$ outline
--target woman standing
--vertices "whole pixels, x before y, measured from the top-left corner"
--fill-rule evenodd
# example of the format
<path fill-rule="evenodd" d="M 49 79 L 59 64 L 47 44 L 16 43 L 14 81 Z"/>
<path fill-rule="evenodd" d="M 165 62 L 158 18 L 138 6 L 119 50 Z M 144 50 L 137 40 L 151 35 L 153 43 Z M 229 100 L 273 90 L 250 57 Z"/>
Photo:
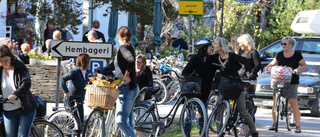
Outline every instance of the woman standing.
<path fill-rule="evenodd" d="M 209 57 L 212 52 L 212 40 L 211 40 L 207 38 L 202 38 L 198 40 L 197 40 L 194 45 L 198 50 L 198 54 L 189 54 L 188 57 L 192 56 L 192 57 L 182 72 L 182 75 L 186 75 L 191 73 L 195 70 L 201 79 L 201 95 L 200 100 L 205 104 L 203 105 L 207 107 L 207 102 L 210 92 L 214 75 L 216 71 L 216 67 L 212 65 L 212 61 Z M 185 132 L 189 137 L 190 135 L 190 129 L 191 123 L 186 123 L 184 127 Z M 203 118 L 199 118 L 199 126 L 204 126 L 202 124 Z M 188 115 L 186 121 L 190 121 L 190 115 Z M 202 127 L 200 127 L 200 132 L 202 129 Z M 199 112 L 200 114 L 203 112 Z"/>
<path fill-rule="evenodd" d="M 302 71 L 308 68 L 305 61 L 300 53 L 292 49 L 296 42 L 294 38 L 287 36 L 282 39 L 282 43 L 281 43 L 283 50 L 283 51 L 278 53 L 271 63 L 268 64 L 264 69 L 264 71 L 268 70 L 271 67 L 277 65 L 291 67 L 295 74 L 292 75 L 291 85 L 289 89 L 282 92 L 285 97 L 289 98 L 289 101 L 291 106 L 293 110 L 293 114 L 296 124 L 295 134 L 296 133 L 301 133 L 300 122 L 300 113 L 297 102 L 297 93 L 299 82 L 299 78 L 298 74 Z M 268 130 L 275 130 L 276 117 L 275 108 L 275 95 L 277 91 L 278 90 L 274 90 L 273 95 L 273 103 L 272 112 L 273 124 L 271 128 Z"/>
<path fill-rule="evenodd" d="M 136 83 L 135 62 L 135 50 L 130 42 L 132 38 L 132 34 L 130 28 L 126 27 L 127 26 L 123 26 L 118 29 L 117 38 L 119 42 L 120 46 L 117 52 L 114 62 L 109 65 L 110 69 L 115 71 L 115 78 L 119 78 L 123 77 L 124 84 L 118 88 L 119 92 L 120 90 L 118 98 L 116 102 L 116 122 L 119 127 L 123 133 L 127 136 L 136 137 L 133 127 L 133 111 L 135 99 L 139 92 L 139 88 Z"/>
<path fill-rule="evenodd" d="M 6 134 L 7 137 L 29 137 L 30 129 L 36 114 L 36 109 L 38 106 L 35 99 L 32 94 L 30 90 L 31 85 L 31 81 L 28 69 L 23 62 L 19 60 L 13 55 L 11 50 L 5 45 L 2 46 L 0 46 L 0 80 L 1 86 L 0 91 L 0 95 L 4 95 L 2 96 L 9 99 L 8 100 L 13 103 L 6 103 L 2 104 L 1 108 L 3 109 L 3 116 Z"/>
<path fill-rule="evenodd" d="M 256 79 L 261 68 L 261 62 L 260 57 L 258 52 L 255 48 L 255 46 L 254 42 L 252 38 L 249 34 L 242 34 L 237 40 L 243 52 L 239 54 L 247 59 L 247 61 L 244 65 L 244 68 L 239 71 L 239 74 L 244 74 L 242 73 L 247 72 L 247 77 L 251 79 L 252 80 L 256 80 Z"/>
<path fill-rule="evenodd" d="M 76 102 L 81 104 L 77 105 L 80 117 L 80 122 L 83 123 L 84 117 L 84 113 L 83 102 L 85 98 L 85 92 L 86 92 L 85 88 L 88 82 L 89 82 L 87 69 L 89 69 L 90 56 L 86 53 L 78 54 L 76 68 L 72 69 L 69 73 L 65 74 L 60 80 L 61 87 L 63 88 L 64 94 L 64 103 L 66 108 L 69 109 L 75 105 L 76 104 L 69 102 L 70 96 L 75 96 L 76 98 Z M 66 84 L 67 80 L 68 82 L 68 87 Z"/>
<path fill-rule="evenodd" d="M 241 67 L 241 63 L 242 64 L 246 63 L 247 59 L 238 55 L 234 53 L 230 53 L 229 50 L 229 46 L 228 41 L 224 38 L 219 37 L 214 40 L 214 50 L 217 54 L 210 56 L 214 62 L 216 62 L 220 64 L 224 68 L 221 72 L 221 76 L 229 77 L 227 76 L 238 77 L 239 75 L 238 71 Z M 258 132 L 256 131 L 255 124 L 252 118 L 246 109 L 244 92 L 242 92 L 236 102 L 237 104 L 237 108 L 239 112 L 245 119 L 251 131 L 253 137 L 257 137 L 258 136 Z"/>
<path fill-rule="evenodd" d="M 149 67 L 147 66 L 146 65 L 146 56 L 142 55 L 138 55 L 136 58 L 136 81 L 140 89 L 140 90 L 144 87 L 153 87 L 153 80 L 152 73 Z M 142 92 L 141 91 L 136 99 L 136 101 L 144 101 L 147 93 Z"/>
<path fill-rule="evenodd" d="M 235 34 L 237 35 L 233 35 L 231 38 L 231 42 L 230 43 L 232 47 L 232 49 L 235 51 L 233 52 L 239 55 L 241 55 L 242 51 L 243 52 L 241 48 L 240 49 L 239 44 L 237 40 L 240 36 L 240 34 Z"/>

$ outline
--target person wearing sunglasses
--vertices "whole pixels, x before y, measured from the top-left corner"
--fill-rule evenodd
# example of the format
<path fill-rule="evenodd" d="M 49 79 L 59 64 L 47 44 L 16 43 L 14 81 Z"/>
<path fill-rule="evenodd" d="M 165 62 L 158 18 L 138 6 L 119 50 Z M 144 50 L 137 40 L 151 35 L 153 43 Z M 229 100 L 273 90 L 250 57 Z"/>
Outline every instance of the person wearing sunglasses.
<path fill-rule="evenodd" d="M 281 43 L 283 50 L 283 51 L 278 53 L 273 60 L 273 61 L 268 64 L 263 70 L 265 71 L 272 67 L 277 65 L 291 67 L 295 74 L 292 74 L 291 87 L 287 90 L 283 90 L 283 95 L 288 98 L 291 106 L 293 110 L 293 114 L 296 124 L 295 134 L 296 133 L 301 133 L 300 122 L 300 117 L 301 117 L 299 109 L 297 103 L 297 94 L 299 82 L 299 78 L 298 74 L 302 71 L 306 69 L 307 69 L 307 65 L 303 57 L 299 52 L 295 51 L 292 49 L 296 42 L 294 38 L 288 36 L 283 38 L 282 39 L 282 43 Z M 275 95 L 277 91 L 278 90 L 274 90 L 273 93 L 273 103 L 272 112 L 273 124 L 271 128 L 268 130 L 274 130 L 276 129 L 275 124 L 276 120 L 275 105 Z"/>
<path fill-rule="evenodd" d="M 153 87 L 153 79 L 151 70 L 149 66 L 146 66 L 146 56 L 141 54 L 136 57 L 136 76 L 136 82 L 138 85 L 140 90 L 144 87 Z M 137 96 L 135 101 L 143 101 L 149 99 L 150 99 L 150 95 L 149 97 L 147 92 L 146 94 L 143 90 L 143 92 L 140 92 L 138 96 Z"/>

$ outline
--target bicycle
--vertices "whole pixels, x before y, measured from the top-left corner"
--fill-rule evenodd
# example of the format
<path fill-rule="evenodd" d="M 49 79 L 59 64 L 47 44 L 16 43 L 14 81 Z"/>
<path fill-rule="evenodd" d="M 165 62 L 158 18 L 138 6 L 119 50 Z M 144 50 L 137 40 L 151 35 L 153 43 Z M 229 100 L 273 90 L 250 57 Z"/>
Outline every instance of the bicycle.
<path fill-rule="evenodd" d="M 245 120 L 239 113 L 237 107 L 236 100 L 225 96 L 221 94 L 217 93 L 214 93 L 209 99 L 209 103 L 207 103 L 213 107 L 214 107 L 208 119 L 207 132 L 211 131 L 217 134 L 218 137 L 223 136 L 224 136 L 225 132 L 226 131 L 230 131 L 230 134 L 232 134 L 237 137 L 238 136 L 243 136 L 247 137 L 250 135 L 251 131 L 248 126 Z M 254 117 L 255 109 L 253 101 L 251 96 L 246 95 L 246 98 L 245 102 L 247 110 L 249 110 L 248 113 L 253 117 Z M 244 86 L 250 86 L 250 83 L 241 81 Z M 243 75 L 238 76 L 240 77 L 234 78 L 230 76 L 230 77 L 227 78 L 240 79 L 238 78 L 245 76 Z"/>
<path fill-rule="evenodd" d="M 75 105 L 69 109 L 65 109 L 64 107 L 54 108 L 52 109 L 57 112 L 55 112 L 49 116 L 48 121 L 49 121 L 57 125 L 62 131 L 64 135 L 69 136 L 76 136 L 80 137 L 80 136 L 82 129 L 82 124 L 84 124 L 80 122 L 80 115 L 77 106 L 83 104 L 82 102 L 76 102 L 76 99 L 81 97 L 71 96 L 69 100 L 71 103 L 75 103 Z"/>
<path fill-rule="evenodd" d="M 206 132 L 204 129 L 206 129 L 207 117 L 207 112 L 203 103 L 197 96 L 200 95 L 192 92 L 192 91 L 180 93 L 174 105 L 166 116 L 162 117 L 159 115 L 159 111 L 157 106 L 156 99 L 153 95 L 160 89 L 149 88 L 145 87 L 145 90 L 152 94 L 152 102 L 150 106 L 144 103 L 136 103 L 136 106 L 134 108 L 134 129 L 138 132 L 144 133 L 145 136 L 154 136 L 156 137 L 162 135 L 167 127 L 169 127 L 172 123 L 176 114 L 178 107 L 183 104 L 179 122 L 181 131 L 183 136 L 186 136 L 191 133 L 199 133 L 200 136 L 204 136 Z M 197 89 L 191 89 L 196 92 L 195 90 L 200 89 L 198 86 Z M 194 84 L 193 82 L 188 84 Z M 164 119 L 164 122 L 160 121 Z"/>
<path fill-rule="evenodd" d="M 104 108 L 97 106 L 98 107 L 94 107 L 93 111 L 90 113 L 83 127 L 82 136 L 85 137 L 104 137 L 109 135 L 118 136 L 118 137 L 123 135 L 122 134 L 120 130 L 117 126 L 115 122 L 116 108 L 116 104 L 114 104 L 114 107 L 110 110 L 106 109 L 102 109 Z M 121 86 L 124 82 L 123 80 L 119 85 L 115 87 L 116 89 Z"/>
<path fill-rule="evenodd" d="M 61 130 L 54 124 L 48 121 L 41 117 L 36 117 L 31 127 L 29 135 L 31 137 L 63 137 L 63 134 Z M 5 103 L 10 103 L 7 98 L 2 98 L 2 95 L 0 95 L 0 104 Z M 5 135 L 6 134 L 1 132 L 0 135 L 0 137 L 4 137 Z M 0 123 L 4 120 L 2 119 L 1 119 Z"/>
<path fill-rule="evenodd" d="M 168 95 L 166 103 L 167 103 L 167 104 L 171 102 L 175 99 L 177 98 L 180 93 L 181 89 L 179 82 L 179 76 L 177 72 L 172 70 L 170 70 L 170 72 L 174 72 L 175 76 L 176 77 L 171 77 L 174 79 L 167 85 L 166 89 L 167 87 Z"/>
<path fill-rule="evenodd" d="M 277 90 L 275 97 L 276 101 L 275 99 L 276 117 L 276 125 L 275 132 L 278 132 L 279 118 L 279 116 L 281 120 L 283 120 L 285 116 L 286 122 L 286 126 L 288 131 L 290 131 L 296 126 L 293 117 L 293 111 L 290 105 L 289 100 L 288 98 L 284 96 L 282 92 L 283 90 L 286 86 L 290 86 L 290 84 L 288 85 L 283 84 L 285 83 L 278 83 L 275 85 Z"/>

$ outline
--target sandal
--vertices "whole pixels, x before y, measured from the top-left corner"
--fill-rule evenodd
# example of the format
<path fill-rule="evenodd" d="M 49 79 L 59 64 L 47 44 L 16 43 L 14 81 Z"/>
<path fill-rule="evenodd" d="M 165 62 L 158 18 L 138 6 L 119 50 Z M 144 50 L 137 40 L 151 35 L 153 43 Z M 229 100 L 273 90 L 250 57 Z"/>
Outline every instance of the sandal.
<path fill-rule="evenodd" d="M 272 127 L 268 129 L 271 130 L 276 130 L 276 123 L 273 123 Z"/>
<path fill-rule="evenodd" d="M 296 129 L 293 131 L 296 133 L 301 133 L 301 131 L 300 126 L 296 126 Z"/>

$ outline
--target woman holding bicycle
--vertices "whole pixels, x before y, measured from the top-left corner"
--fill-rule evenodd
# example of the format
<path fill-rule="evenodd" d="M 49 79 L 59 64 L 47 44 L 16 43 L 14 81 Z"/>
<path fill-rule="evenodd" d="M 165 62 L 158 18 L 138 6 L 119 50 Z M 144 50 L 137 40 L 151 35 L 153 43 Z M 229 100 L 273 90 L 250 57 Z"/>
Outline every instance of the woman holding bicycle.
<path fill-rule="evenodd" d="M 153 79 L 151 69 L 147 66 L 146 65 L 146 56 L 145 56 L 141 54 L 136 57 L 136 81 L 140 89 L 140 90 L 144 87 L 153 87 Z M 140 92 L 136 99 L 136 101 L 144 101 L 146 99 L 151 99 L 148 97 L 148 93 L 142 92 Z M 145 98 L 146 97 L 148 98 Z"/>
<path fill-rule="evenodd" d="M 120 90 L 118 98 L 116 102 L 116 122 L 119 127 L 123 133 L 127 136 L 136 137 L 133 126 L 133 110 L 135 102 L 135 99 L 139 93 L 139 88 L 136 83 L 135 62 L 135 51 L 131 43 L 132 36 L 131 29 L 125 26 L 119 28 L 117 35 L 117 38 L 119 42 L 120 46 L 116 55 L 115 59 L 109 66 L 111 70 L 115 70 L 115 78 L 119 78 L 123 77 L 124 84 L 118 88 L 119 92 Z"/>
<path fill-rule="evenodd" d="M 209 56 L 212 52 L 212 40 L 211 40 L 207 38 L 201 38 L 195 42 L 194 46 L 198 49 L 198 53 L 194 55 L 195 54 L 189 54 L 188 57 L 192 56 L 192 57 L 182 72 L 182 75 L 186 75 L 191 73 L 195 70 L 198 75 L 201 79 L 201 95 L 200 100 L 205 104 L 203 105 L 207 107 L 207 103 L 208 97 L 210 93 L 213 78 L 216 71 L 215 72 L 216 68 L 213 64 L 212 66 L 212 61 L 209 57 Z M 190 131 L 187 127 L 190 125 L 186 124 L 184 129 L 186 133 L 190 135 Z"/>
<path fill-rule="evenodd" d="M 66 109 L 71 109 L 75 104 L 70 101 L 69 102 L 70 96 L 75 96 L 76 98 L 76 102 L 80 104 L 77 105 L 78 109 L 80 118 L 80 123 L 83 123 L 84 117 L 84 113 L 83 102 L 85 98 L 85 92 L 86 92 L 85 88 L 88 82 L 89 82 L 87 69 L 89 69 L 90 60 L 90 56 L 86 53 L 78 54 L 76 68 L 73 69 L 68 73 L 61 77 L 60 82 L 62 88 L 64 92 L 64 104 Z M 68 82 L 68 87 L 66 84 L 67 80 Z"/>
<path fill-rule="evenodd" d="M 36 109 L 38 106 L 35 99 L 32 94 L 30 90 L 31 85 L 31 81 L 28 69 L 23 62 L 17 59 L 12 53 L 8 46 L 2 45 L 0 48 L 0 80 L 1 86 L 0 91 L 0 95 L 3 95 L 3 98 L 7 98 L 12 103 L 5 103 L 0 106 L 0 113 L 3 117 L 5 127 L 6 137 L 29 137 L 29 133 L 36 114 Z"/>
<path fill-rule="evenodd" d="M 214 52 L 218 53 L 209 57 L 215 62 L 219 64 L 223 67 L 223 70 L 221 70 L 221 76 L 226 76 L 226 77 L 230 76 L 235 77 L 239 77 L 239 75 L 238 71 L 241 67 L 241 64 L 245 64 L 247 60 L 247 59 L 241 56 L 234 53 L 229 52 L 229 46 L 228 41 L 224 38 L 219 37 L 214 40 Z M 258 136 L 258 132 L 256 131 L 255 124 L 252 118 L 246 109 L 244 92 L 242 92 L 236 102 L 237 104 L 237 108 L 240 114 L 244 117 L 247 122 L 250 129 L 253 137 L 257 137 Z"/>
<path fill-rule="evenodd" d="M 302 71 L 308 68 L 305 61 L 300 53 L 292 49 L 296 42 L 294 38 L 288 36 L 283 38 L 282 39 L 282 43 L 281 43 L 283 50 L 283 51 L 278 53 L 275 57 L 272 62 L 267 65 L 263 70 L 265 71 L 269 69 L 271 67 L 276 65 L 283 66 L 291 67 L 295 74 L 292 74 L 291 85 L 289 89 L 282 92 L 285 97 L 289 98 L 289 101 L 291 106 L 293 110 L 293 114 L 296 124 L 295 134 L 296 133 L 301 133 L 300 122 L 300 113 L 297 102 L 297 93 L 299 82 L 299 78 L 298 74 Z M 271 128 L 268 130 L 274 130 L 276 129 L 276 125 L 275 100 L 275 95 L 277 91 L 278 90 L 274 90 L 273 95 L 273 103 L 272 112 L 273 124 Z"/>

